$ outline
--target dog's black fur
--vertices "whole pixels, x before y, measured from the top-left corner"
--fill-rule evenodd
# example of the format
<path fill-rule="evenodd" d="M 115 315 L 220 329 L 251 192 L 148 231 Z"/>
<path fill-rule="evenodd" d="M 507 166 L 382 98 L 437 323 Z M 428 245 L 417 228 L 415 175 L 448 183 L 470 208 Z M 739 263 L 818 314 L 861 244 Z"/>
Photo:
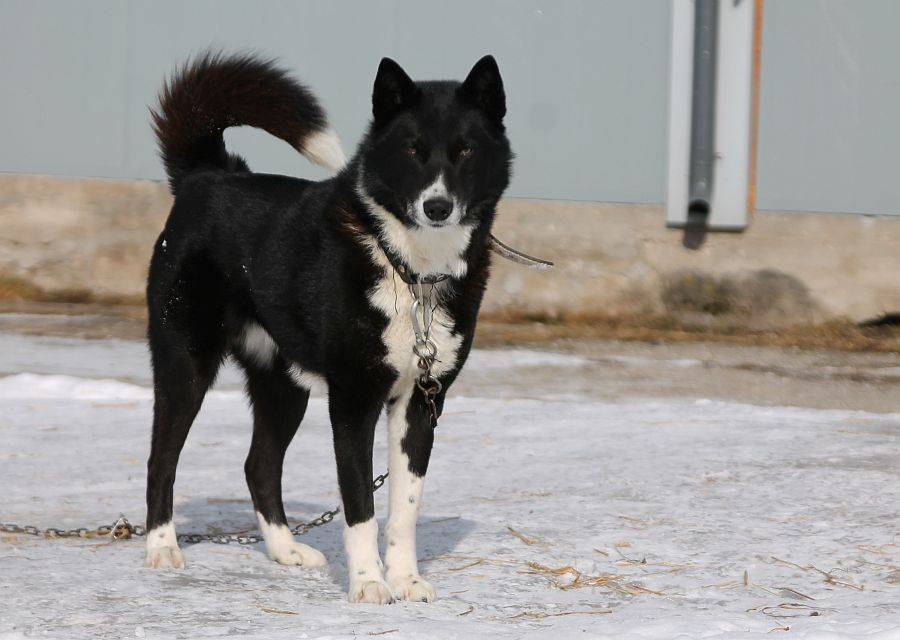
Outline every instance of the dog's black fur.
<path fill-rule="evenodd" d="M 250 172 L 242 159 L 225 151 L 222 133 L 228 126 L 249 125 L 264 129 L 302 151 L 310 135 L 326 130 L 326 115 L 309 91 L 272 63 L 249 56 L 228 57 L 208 55 L 181 70 L 164 89 L 153 121 L 175 200 L 169 219 L 157 242 L 150 267 L 147 294 L 155 396 L 152 449 L 148 464 L 148 530 L 170 521 L 176 465 L 186 436 L 223 359 L 231 354 L 245 369 L 255 428 L 245 470 L 255 508 L 268 522 L 287 523 L 280 492 L 283 456 L 305 413 L 309 392 L 288 376 L 291 363 L 323 377 L 327 382 L 340 489 L 348 526 L 373 517 L 372 472 L 373 432 L 381 409 L 390 401 L 397 374 L 385 360 L 388 351 L 382 337 L 389 318 L 369 302 L 369 292 L 387 271 L 374 257 L 369 238 L 385 248 L 385 232 L 360 194 L 360 188 L 409 229 L 418 224 L 408 213 L 412 202 L 442 171 L 449 190 L 466 206 L 462 222 L 474 227 L 465 255 L 466 273 L 442 283 L 442 303 L 462 339 L 455 366 L 440 377 L 444 389 L 437 398 L 438 410 L 468 354 L 489 269 L 487 243 L 497 203 L 508 183 L 512 154 L 504 132 L 505 96 L 494 58 L 482 58 L 464 82 L 412 82 L 397 64 L 386 58 L 380 64 L 373 91 L 373 119 L 352 160 L 333 178 L 319 182 Z M 409 426 L 403 445 L 412 472 L 425 475 L 434 437 L 421 394 L 413 394 L 406 413 Z M 272 366 L 264 366 L 236 347 L 248 323 L 258 323 L 278 347 Z"/>

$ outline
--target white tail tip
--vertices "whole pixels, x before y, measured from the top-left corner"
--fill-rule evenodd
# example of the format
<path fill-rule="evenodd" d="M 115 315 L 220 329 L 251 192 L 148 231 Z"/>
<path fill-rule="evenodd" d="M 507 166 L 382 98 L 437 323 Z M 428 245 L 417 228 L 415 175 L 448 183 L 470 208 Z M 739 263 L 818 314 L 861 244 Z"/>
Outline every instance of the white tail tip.
<path fill-rule="evenodd" d="M 336 172 L 343 168 L 347 164 L 347 159 L 342 148 L 340 140 L 335 132 L 330 128 L 323 131 L 316 132 L 310 135 L 302 144 L 302 152 L 311 162 Z"/>

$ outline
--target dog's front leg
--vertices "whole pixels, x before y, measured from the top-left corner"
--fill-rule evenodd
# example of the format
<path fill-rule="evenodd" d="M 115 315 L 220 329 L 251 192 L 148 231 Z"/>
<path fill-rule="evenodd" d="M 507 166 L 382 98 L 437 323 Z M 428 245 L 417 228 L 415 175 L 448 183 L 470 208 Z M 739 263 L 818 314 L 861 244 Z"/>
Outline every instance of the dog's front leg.
<path fill-rule="evenodd" d="M 374 433 L 382 402 L 359 393 L 357 389 L 344 393 L 333 385 L 329 385 L 329 408 L 332 424 L 338 476 L 345 517 L 344 540 L 348 566 L 349 582 L 348 599 L 352 602 L 387 604 L 393 602 L 393 595 L 383 576 L 383 568 L 378 549 L 378 527 L 374 514 L 372 459 Z"/>
<path fill-rule="evenodd" d="M 387 545 L 385 559 L 387 580 L 396 598 L 413 601 L 432 602 L 435 597 L 434 588 L 420 576 L 417 566 L 416 541 L 416 523 L 423 490 L 424 479 L 433 443 L 433 431 L 427 406 L 417 389 L 412 388 L 388 406 L 389 468 L 389 492 L 390 510 L 386 533 Z"/>

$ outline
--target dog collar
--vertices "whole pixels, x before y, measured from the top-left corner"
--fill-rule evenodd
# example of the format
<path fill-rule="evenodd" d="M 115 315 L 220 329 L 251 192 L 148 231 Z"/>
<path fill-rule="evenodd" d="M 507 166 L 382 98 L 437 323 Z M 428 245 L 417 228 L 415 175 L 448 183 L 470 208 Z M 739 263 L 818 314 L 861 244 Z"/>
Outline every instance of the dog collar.
<path fill-rule="evenodd" d="M 403 263 L 399 257 L 376 236 L 377 243 L 382 250 L 391 266 L 404 283 L 408 285 L 423 284 L 433 285 L 451 278 L 450 274 L 441 273 L 425 276 L 421 276 L 412 271 L 408 266 Z"/>

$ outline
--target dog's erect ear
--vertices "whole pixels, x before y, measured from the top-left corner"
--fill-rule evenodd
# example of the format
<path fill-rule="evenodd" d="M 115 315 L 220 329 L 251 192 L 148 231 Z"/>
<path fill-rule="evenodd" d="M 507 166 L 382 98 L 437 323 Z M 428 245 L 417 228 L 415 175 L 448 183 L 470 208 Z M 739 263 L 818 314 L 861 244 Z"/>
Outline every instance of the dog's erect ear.
<path fill-rule="evenodd" d="M 474 66 L 466 79 L 458 89 L 458 94 L 460 98 L 478 108 L 496 125 L 501 126 L 506 112 L 506 102 L 502 79 L 494 56 L 488 55 L 480 59 Z"/>
<path fill-rule="evenodd" d="M 390 58 L 383 58 L 379 65 L 374 84 L 372 99 L 375 125 L 379 126 L 386 123 L 398 113 L 413 106 L 418 98 L 419 91 L 415 84 L 400 66 L 400 65 Z"/>

